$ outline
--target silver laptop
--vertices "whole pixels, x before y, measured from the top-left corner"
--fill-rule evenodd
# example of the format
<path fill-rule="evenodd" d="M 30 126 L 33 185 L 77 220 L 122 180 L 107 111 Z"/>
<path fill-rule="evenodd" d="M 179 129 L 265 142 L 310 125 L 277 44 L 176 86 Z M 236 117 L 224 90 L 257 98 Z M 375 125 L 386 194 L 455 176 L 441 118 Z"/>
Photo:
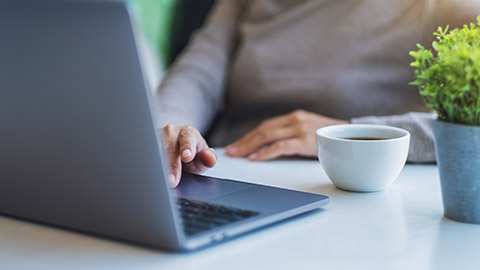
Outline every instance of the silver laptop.
<path fill-rule="evenodd" d="M 145 86 L 129 16 L 123 4 L 97 1 L 19 0 L 1 0 L 0 8 L 0 214 L 62 227 L 96 235 L 172 251 L 191 250 L 210 245 L 321 207 L 328 203 L 328 197 L 320 195 L 196 175 L 184 174 L 179 187 L 171 190 L 166 181 L 167 169 L 149 103 L 149 91 Z"/>

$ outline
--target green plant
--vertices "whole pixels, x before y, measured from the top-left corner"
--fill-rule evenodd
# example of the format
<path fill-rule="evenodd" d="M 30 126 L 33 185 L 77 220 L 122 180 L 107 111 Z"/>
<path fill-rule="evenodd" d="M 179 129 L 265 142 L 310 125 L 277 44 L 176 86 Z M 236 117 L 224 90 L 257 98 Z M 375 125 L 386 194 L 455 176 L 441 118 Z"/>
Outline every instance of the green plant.
<path fill-rule="evenodd" d="M 448 32 L 449 25 L 444 30 L 441 26 L 434 34 L 438 39 L 431 44 L 435 53 L 419 44 L 417 44 L 418 51 L 411 51 L 410 55 L 416 59 L 410 65 L 416 68 L 415 73 L 416 80 L 410 83 L 419 87 L 420 94 L 426 106 L 436 111 L 439 120 L 456 123 L 471 125 L 480 125 L 480 15 L 477 19 L 477 24 L 464 25 L 462 29 L 454 29 Z"/>

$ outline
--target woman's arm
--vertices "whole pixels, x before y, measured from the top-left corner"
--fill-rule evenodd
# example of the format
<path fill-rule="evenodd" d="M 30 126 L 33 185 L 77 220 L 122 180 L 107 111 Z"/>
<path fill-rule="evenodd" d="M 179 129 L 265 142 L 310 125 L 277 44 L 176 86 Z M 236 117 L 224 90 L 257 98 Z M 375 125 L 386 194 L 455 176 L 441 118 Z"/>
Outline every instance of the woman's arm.
<path fill-rule="evenodd" d="M 161 128 L 168 124 L 181 125 L 190 125 L 196 128 L 202 133 L 206 131 L 215 115 L 223 107 L 223 93 L 231 56 L 237 41 L 237 23 L 241 16 L 245 4 L 243 0 L 229 0 L 227 1 L 218 1 L 212 10 L 204 26 L 195 34 L 193 39 L 172 66 L 156 92 L 155 99 L 157 114 L 157 126 Z"/>
<path fill-rule="evenodd" d="M 194 38 L 174 63 L 155 94 L 156 123 L 163 140 L 170 166 L 169 183 L 174 187 L 178 185 L 183 170 L 195 173 L 199 173 L 215 165 L 217 157 L 215 151 L 208 146 L 201 133 L 206 131 L 212 120 L 223 105 L 223 93 L 231 56 L 237 41 L 237 23 L 244 8 L 244 0 L 228 0 L 217 2 L 210 14 L 205 25 L 196 33 Z"/>
<path fill-rule="evenodd" d="M 432 128 L 431 123 L 433 114 L 429 113 L 411 112 L 402 115 L 382 116 L 370 116 L 350 119 L 352 123 L 389 125 L 405 129 L 411 133 L 411 137 L 409 154 L 407 160 L 410 162 L 427 163 L 436 162 Z"/>
<path fill-rule="evenodd" d="M 435 155 L 433 141 L 433 133 L 431 127 L 431 120 L 432 114 L 411 112 L 403 115 L 383 116 L 371 116 L 354 118 L 349 121 L 331 118 L 317 114 L 301 110 L 297 110 L 289 114 L 280 116 L 266 120 L 261 124 L 242 138 L 230 145 L 225 150 L 228 155 L 236 157 L 247 157 L 251 160 L 259 161 L 272 159 L 280 156 L 297 155 L 308 157 L 313 157 L 317 156 L 316 147 L 315 129 L 330 125 L 353 123 L 366 124 L 377 124 L 395 126 L 408 130 L 411 134 L 410 153 L 409 151 L 408 161 L 425 163 L 435 162 Z"/>

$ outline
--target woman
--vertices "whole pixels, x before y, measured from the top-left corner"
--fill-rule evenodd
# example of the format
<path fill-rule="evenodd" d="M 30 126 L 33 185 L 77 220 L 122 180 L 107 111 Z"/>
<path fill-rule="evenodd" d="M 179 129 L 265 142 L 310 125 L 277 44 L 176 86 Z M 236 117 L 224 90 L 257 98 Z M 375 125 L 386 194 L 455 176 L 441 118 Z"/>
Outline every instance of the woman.
<path fill-rule="evenodd" d="M 204 26 L 177 60 L 158 89 L 155 100 L 158 108 L 158 118 L 171 166 L 170 182 L 173 187 L 178 184 L 182 170 L 198 173 L 215 165 L 217 154 L 209 146 L 202 135 L 210 130 L 208 139 L 211 146 L 226 146 L 226 154 L 236 157 L 247 157 L 251 160 L 260 161 L 287 155 L 316 156 L 315 130 L 326 125 L 354 123 L 384 124 L 405 128 L 413 134 L 408 160 L 412 162 L 434 162 L 435 158 L 430 120 L 431 115 L 423 104 L 416 88 L 408 85 L 413 79 L 413 70 L 408 66 L 412 60 L 407 53 L 415 48 L 416 43 L 430 44 L 437 27 L 449 24 L 453 28 L 474 20 L 480 12 L 480 1 L 460 0 L 344 0 L 224 0 L 217 3 Z"/>

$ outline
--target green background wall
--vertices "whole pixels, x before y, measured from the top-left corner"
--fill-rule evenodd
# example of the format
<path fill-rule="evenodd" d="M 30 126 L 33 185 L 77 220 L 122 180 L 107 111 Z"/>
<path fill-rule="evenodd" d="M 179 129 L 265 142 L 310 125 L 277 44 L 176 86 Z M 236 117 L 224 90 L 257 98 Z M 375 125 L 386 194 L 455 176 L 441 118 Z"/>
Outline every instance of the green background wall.
<path fill-rule="evenodd" d="M 144 33 L 148 42 L 154 47 L 162 60 L 161 67 L 163 69 L 167 68 L 165 63 L 169 62 L 171 51 L 171 42 L 172 29 L 174 18 L 179 2 L 178 0 L 115 0 L 118 1 L 126 2 L 130 10 L 132 10 L 140 27 Z"/>

